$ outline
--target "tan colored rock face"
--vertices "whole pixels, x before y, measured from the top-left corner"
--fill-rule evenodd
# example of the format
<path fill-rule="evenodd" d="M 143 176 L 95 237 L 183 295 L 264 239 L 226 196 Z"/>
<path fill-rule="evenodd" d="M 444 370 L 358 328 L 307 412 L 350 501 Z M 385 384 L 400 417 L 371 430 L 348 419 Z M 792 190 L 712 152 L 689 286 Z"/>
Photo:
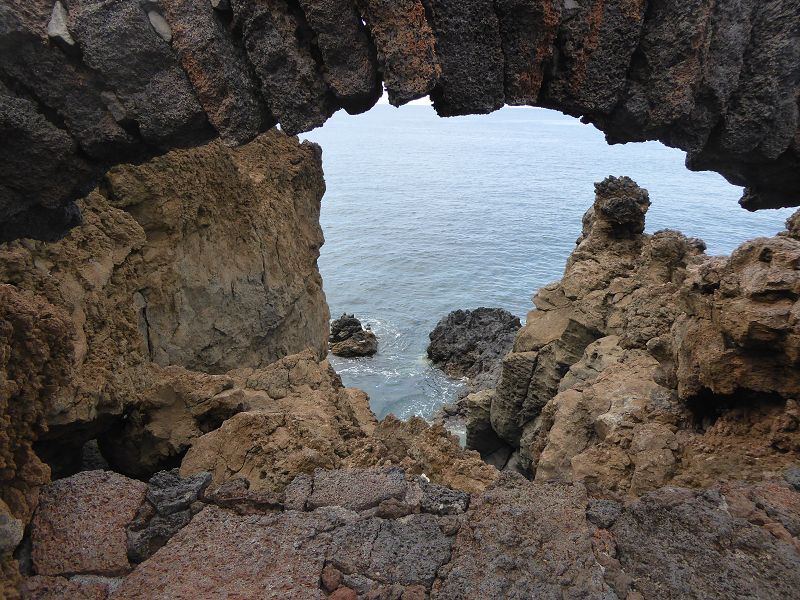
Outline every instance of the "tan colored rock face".
<path fill-rule="evenodd" d="M 140 326 L 145 332 L 151 360 L 163 366 L 175 365 L 210 373 L 221 373 L 234 368 L 262 366 L 309 347 L 324 358 L 328 315 L 316 262 L 324 240 L 319 223 L 320 200 L 325 190 L 318 147 L 274 131 L 239 149 L 233 151 L 217 143 L 191 151 L 178 151 L 136 167 L 117 167 L 107 174 L 107 194 L 112 205 L 128 211 L 143 228 L 148 240 L 143 250 L 137 302 Z"/>
<path fill-rule="evenodd" d="M 32 524 L 32 558 L 37 573 L 43 575 L 60 575 L 87 574 L 115 576 L 127 573 L 131 569 L 127 555 L 126 527 L 133 519 L 145 496 L 146 486 L 143 482 L 132 480 L 109 471 L 87 471 L 49 484 L 42 489 L 39 505 Z"/>
<path fill-rule="evenodd" d="M 469 422 L 473 431 L 490 425 L 498 435 L 520 449 L 520 462 L 540 481 L 559 479 L 582 481 L 592 489 L 639 495 L 671 483 L 701 487 L 726 479 L 760 480 L 777 477 L 800 456 L 800 419 L 796 399 L 800 391 L 800 375 L 797 368 L 800 343 L 798 270 L 800 243 L 791 232 L 745 243 L 729 258 L 705 257 L 702 242 L 668 231 L 643 235 L 647 195 L 628 180 L 611 179 L 597 185 L 597 201 L 584 218 L 584 232 L 569 260 L 562 281 L 542 288 L 534 299 L 536 306 L 504 362 L 503 375 L 491 401 L 488 421 L 477 405 Z"/>
<path fill-rule="evenodd" d="M 326 362 L 317 363 L 311 352 L 286 358 L 263 370 L 242 370 L 233 376 L 241 386 L 228 391 L 238 399 L 234 409 L 245 410 L 228 418 L 219 428 L 202 435 L 199 425 L 202 416 L 188 426 L 194 426 L 196 439 L 188 438 L 182 443 L 191 447 L 182 462 L 181 475 L 204 471 L 211 472 L 217 485 L 235 476 L 247 478 L 253 491 L 281 491 L 299 473 L 311 473 L 316 468 L 337 468 L 347 453 L 352 440 L 367 436 L 375 429 L 376 421 L 370 410 L 366 394 L 357 390 L 346 389 Z M 174 411 L 166 411 L 162 418 L 157 412 L 154 421 L 164 418 L 165 431 Z M 174 407 L 190 417 L 190 406 Z M 206 406 L 214 405 L 214 397 Z"/>
<path fill-rule="evenodd" d="M 160 371 L 157 366 L 177 365 L 217 374 L 235 367 L 259 367 L 309 347 L 321 358 L 326 352 L 328 313 L 316 262 L 323 239 L 319 223 L 319 205 L 324 189 L 318 148 L 274 131 L 235 151 L 217 143 L 192 151 L 176 151 L 148 164 L 114 168 L 100 188 L 81 201 L 85 223 L 58 243 L 15 242 L 0 249 L 0 280 L 41 295 L 70 315 L 75 334 L 74 371 L 68 384 L 53 394 L 43 408 L 50 430 L 47 436 L 61 441 L 53 459 L 64 460 L 64 446 L 76 448 L 108 427 L 109 421 L 140 402 L 159 404 L 159 398 L 189 376 Z M 197 394 L 203 395 L 208 378 L 196 377 Z"/>

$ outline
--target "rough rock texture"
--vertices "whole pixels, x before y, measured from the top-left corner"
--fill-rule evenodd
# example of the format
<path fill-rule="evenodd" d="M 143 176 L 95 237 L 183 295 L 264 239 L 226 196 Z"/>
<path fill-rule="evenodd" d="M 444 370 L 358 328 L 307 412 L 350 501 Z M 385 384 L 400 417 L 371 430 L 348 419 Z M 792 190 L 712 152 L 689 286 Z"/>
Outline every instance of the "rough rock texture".
<path fill-rule="evenodd" d="M 352 115 L 363 112 L 372 107 L 381 95 L 382 88 L 378 72 L 376 52 L 368 33 L 354 2 L 347 0 L 301 0 L 300 4 L 311 27 L 316 35 L 316 43 L 325 66 L 324 77 L 339 104 Z"/>
<path fill-rule="evenodd" d="M 81 445 L 108 427 L 109 423 L 141 402 L 157 402 L 159 391 L 195 376 L 179 370 L 160 370 L 157 365 L 176 365 L 220 373 L 235 367 L 259 366 L 310 347 L 321 357 L 326 351 L 327 310 L 316 261 L 323 239 L 319 224 L 319 202 L 324 190 L 318 149 L 274 131 L 235 151 L 216 143 L 193 151 L 176 151 L 139 167 L 117 167 L 108 174 L 102 187 L 81 201 L 85 224 L 54 245 L 24 240 L 0 248 L 0 279 L 20 289 L 41 295 L 70 316 L 69 328 L 74 330 L 74 350 L 64 347 L 66 366 L 75 370 L 59 390 L 59 368 L 53 363 L 47 395 L 42 411 L 49 428 L 39 448 L 47 460 L 60 462 L 67 473 L 75 470 Z M 25 312 L 19 305 L 15 319 L 23 319 Z M 43 315 L 42 327 L 53 321 Z M 33 399 L 37 389 L 26 392 Z"/>
<path fill-rule="evenodd" d="M 0 164 L 0 241 L 28 236 L 53 240 L 81 220 L 73 201 L 83 196 L 110 165 L 156 156 L 174 147 L 202 144 L 217 133 L 230 143 L 241 143 L 278 121 L 285 132 L 296 133 L 322 125 L 340 106 L 354 113 L 368 109 L 377 99 L 382 79 L 395 106 L 430 93 L 437 111 L 444 116 L 491 112 L 506 103 L 539 105 L 577 116 L 603 130 L 611 143 L 656 139 L 688 152 L 688 168 L 717 170 L 735 184 L 747 186 L 741 202 L 747 209 L 800 205 L 800 157 L 797 65 L 800 57 L 797 41 L 800 6 L 793 0 L 662 0 L 654 3 L 641 0 L 329 0 L 211 1 L 165 0 L 158 2 L 71 0 L 55 11 L 52 1 L 8 0 L 0 10 L 0 125 L 4 141 Z"/>
<path fill-rule="evenodd" d="M 504 475 L 495 487 L 478 497 L 472 504 L 466 521 L 459 531 L 451 560 L 441 573 L 433 597 L 444 599 L 469 598 L 502 598 L 611 597 L 609 588 L 603 579 L 603 570 L 593 554 L 591 534 L 585 518 L 586 492 L 580 488 L 562 484 L 530 484 L 520 477 Z"/>
<path fill-rule="evenodd" d="M 434 36 L 427 21 L 423 5 L 420 0 L 355 0 L 375 44 L 382 77 L 391 105 L 400 106 L 410 101 L 429 95 L 441 74 L 441 67 L 436 53 Z"/>
<path fill-rule="evenodd" d="M 598 185 L 595 205 L 585 214 L 583 233 L 560 282 L 543 287 L 534 299 L 537 308 L 517 336 L 513 352 L 506 357 L 498 387 L 469 402 L 468 444 L 486 456 L 504 442 L 519 450 L 519 465 L 538 480 L 582 480 L 590 489 L 637 495 L 671 484 L 706 488 L 721 480 L 758 480 L 775 478 L 797 462 L 800 449 L 797 369 L 798 327 L 796 320 L 798 241 L 793 218 L 786 225 L 790 229 L 777 237 L 746 242 L 729 258 L 705 256 L 703 243 L 672 231 L 643 235 L 648 194 L 626 178 L 611 178 Z"/>
<path fill-rule="evenodd" d="M 199 437 L 187 437 L 180 442 L 189 448 L 181 464 L 182 476 L 204 471 L 212 472 L 214 486 L 236 477 L 246 479 L 252 492 L 282 492 L 295 476 L 304 473 L 308 474 L 319 468 L 331 469 L 346 467 L 366 468 L 377 465 L 397 465 L 414 474 L 426 473 L 432 480 L 470 492 L 484 489 L 496 476 L 496 471 L 481 462 L 477 454 L 460 449 L 456 440 L 439 427 L 430 427 L 419 418 L 405 423 L 389 417 L 379 424 L 369 408 L 367 395 L 360 391 L 343 387 L 339 378 L 325 362 L 318 364 L 310 354 L 288 357 L 261 371 L 243 372 L 241 388 L 234 387 L 219 395 L 218 400 L 228 404 L 228 418 L 210 427 L 211 431 Z M 169 430 L 171 439 L 163 447 L 175 446 L 175 430 L 196 431 L 202 419 L 192 421 L 191 412 L 187 407 L 170 407 L 162 412 L 157 410 L 142 420 L 157 424 L 145 433 Z M 181 410 L 187 415 L 177 422 L 189 423 L 184 427 L 169 427 Z M 214 404 L 202 400 L 199 405 L 206 408 Z M 141 445 L 134 436 L 131 447 Z"/>
<path fill-rule="evenodd" d="M 248 59 L 261 84 L 261 92 L 272 112 L 280 123 L 283 130 L 291 134 L 307 131 L 323 124 L 338 107 L 333 94 L 323 76 L 322 65 L 316 61 L 311 38 L 315 34 L 309 27 L 304 14 L 285 0 L 274 0 L 264 3 L 250 2 L 246 0 L 232 0 L 231 4 L 237 27 L 240 31 Z M 339 18 L 346 19 L 348 15 L 342 14 Z"/>
<path fill-rule="evenodd" d="M 331 324 L 331 330 L 329 338 L 329 349 L 332 354 L 343 357 L 361 357 L 374 355 L 378 349 L 378 341 L 376 335 L 368 328 L 363 328 L 361 322 L 352 315 L 343 314 L 339 319 L 334 320 Z"/>
<path fill-rule="evenodd" d="M 504 103 L 504 59 L 501 45 L 499 23 L 492 0 L 422 0 L 426 7 L 436 42 L 436 50 L 441 66 L 441 75 L 430 96 L 438 115 L 447 116 L 489 113 L 502 107 Z"/>
<path fill-rule="evenodd" d="M 210 473 L 200 473 L 181 479 L 177 469 L 157 473 L 147 482 L 146 501 L 139 508 L 135 517 L 127 528 L 127 556 L 132 563 L 141 563 L 167 542 L 176 532 L 189 523 L 194 512 L 193 508 L 211 481 Z"/>
<path fill-rule="evenodd" d="M 396 465 L 411 473 L 419 475 L 424 474 L 436 483 L 470 493 L 482 491 L 496 479 L 499 473 L 496 469 L 483 463 L 477 453 L 461 448 L 456 437 L 451 435 L 440 425 L 428 425 L 422 418 L 414 417 L 404 423 L 390 414 L 377 425 L 371 437 L 359 441 L 349 457 L 345 461 L 345 466 L 365 468 L 375 465 Z"/>
<path fill-rule="evenodd" d="M 39 505 L 33 519 L 31 532 L 33 566 L 39 575 L 65 576 L 83 573 L 112 576 L 124 574 L 130 570 L 126 549 L 125 529 L 144 500 L 146 487 L 144 483 L 107 471 L 87 471 L 53 482 L 42 488 Z"/>
<path fill-rule="evenodd" d="M 471 392 L 494 387 L 500 374 L 503 357 L 512 349 L 515 335 L 521 326 L 519 318 L 502 309 L 479 308 L 472 310 L 456 310 L 441 319 L 429 336 L 430 342 L 427 349 L 429 359 L 451 377 L 464 377 L 469 379 Z"/>
<path fill-rule="evenodd" d="M 161 365 L 171 364 L 216 374 L 233 368 L 262 366 L 310 346 L 324 357 L 327 312 L 316 262 L 323 239 L 319 221 L 320 202 L 324 190 L 319 147 L 273 131 L 239 150 L 229 150 L 217 143 L 194 151 L 176 152 L 134 168 L 115 168 L 107 174 L 106 193 L 111 204 L 130 213 L 145 231 L 148 241 L 142 252 L 142 275 L 136 301 L 141 327 L 145 327 L 151 360 Z"/>
<path fill-rule="evenodd" d="M 792 597 L 800 581 L 800 493 L 784 482 L 773 481 L 754 485 L 738 483 L 704 490 L 665 487 L 626 503 L 609 498 L 589 496 L 581 484 L 529 482 L 518 475 L 505 474 L 486 490 L 472 496 L 433 484 L 395 468 L 339 471 L 322 470 L 296 479 L 286 492 L 286 510 L 275 504 L 240 513 L 221 504 L 217 493 L 204 495 L 189 523 L 149 558 L 118 579 L 83 575 L 26 577 L 20 587 L 25 598 L 157 599 L 258 597 L 396 600 L 578 597 L 607 599 L 720 598 L 744 595 L 768 599 Z M 86 551 L 105 541 L 87 538 Z M 180 484 L 170 473 L 159 475 Z M 318 488 L 317 501 L 309 501 Z"/>
<path fill-rule="evenodd" d="M 263 370 L 237 372 L 241 387 L 234 387 L 217 396 L 221 418 L 208 434 L 201 435 L 202 415 L 198 419 L 192 416 L 190 405 L 171 406 L 159 412 L 163 422 L 150 431 L 168 431 L 176 413 L 183 412 L 186 425 L 183 430 L 196 432 L 201 437 L 181 439 L 184 448 L 192 443 L 181 464 L 181 475 L 204 471 L 212 472 L 214 485 L 236 476 L 248 479 L 251 490 L 282 491 L 297 474 L 311 472 L 316 468 L 337 468 L 347 453 L 348 444 L 371 433 L 376 424 L 365 393 L 344 387 L 327 362 L 318 363 L 310 353 L 287 357 Z M 175 433 L 172 427 L 170 445 L 174 445 Z M 212 404 L 201 401 L 199 407 L 207 408 Z M 153 417 L 148 414 L 147 420 L 153 423 Z"/>
<path fill-rule="evenodd" d="M 27 522 L 37 506 L 37 488 L 49 480 L 49 469 L 33 452 L 33 444 L 45 426 L 45 413 L 53 398 L 67 382 L 71 374 L 72 330 L 68 315 L 47 302 L 44 298 L 19 290 L 13 286 L 2 284 L 0 288 L 0 517 L 10 523 L 16 519 Z M 9 550 L 4 547 L 3 554 Z"/>

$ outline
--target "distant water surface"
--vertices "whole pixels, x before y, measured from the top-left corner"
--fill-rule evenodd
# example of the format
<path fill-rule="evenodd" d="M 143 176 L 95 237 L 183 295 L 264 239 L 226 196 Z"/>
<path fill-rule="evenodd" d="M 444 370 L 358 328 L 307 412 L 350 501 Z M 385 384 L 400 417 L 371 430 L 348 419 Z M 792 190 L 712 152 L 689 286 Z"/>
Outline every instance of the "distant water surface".
<path fill-rule="evenodd" d="M 323 200 L 321 218 L 326 240 L 319 263 L 332 316 L 348 311 L 370 324 L 380 340 L 379 354 L 370 359 L 331 359 L 346 384 L 368 392 L 376 415 L 431 416 L 441 404 L 453 398 L 463 384 L 449 380 L 428 365 L 425 354 L 429 333 L 441 317 L 456 308 L 502 307 L 523 318 L 532 307 L 530 297 L 540 286 L 560 278 L 581 227 L 581 217 L 594 199 L 593 184 L 609 175 L 627 175 L 649 191 L 652 204 L 646 219 L 649 233 L 668 227 L 705 240 L 709 254 L 727 254 L 747 238 L 773 235 L 780 230 L 791 209 L 747 213 L 736 204 L 742 192 L 715 173 L 693 173 L 684 168 L 684 153 L 655 142 L 608 146 L 599 130 L 557 112 L 530 108 L 506 108 L 490 115 L 441 119 L 427 106 L 392 107 L 380 104 L 364 115 L 350 116 L 340 111 L 321 128 L 303 136 L 322 145 L 327 192 Z"/>

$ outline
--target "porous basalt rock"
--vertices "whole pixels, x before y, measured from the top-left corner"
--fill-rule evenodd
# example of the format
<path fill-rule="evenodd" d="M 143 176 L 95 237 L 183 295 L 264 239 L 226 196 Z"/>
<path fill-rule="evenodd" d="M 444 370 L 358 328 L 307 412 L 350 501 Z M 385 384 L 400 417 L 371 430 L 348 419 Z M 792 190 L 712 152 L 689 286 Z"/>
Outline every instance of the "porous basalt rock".
<path fill-rule="evenodd" d="M 359 113 L 376 102 L 382 79 L 394 106 L 430 94 L 440 116 L 491 112 L 506 103 L 542 106 L 577 116 L 601 129 L 611 143 L 654 140 L 686 150 L 689 169 L 718 171 L 734 184 L 746 186 L 741 202 L 748 210 L 800 204 L 800 159 L 796 29 L 800 7 L 794 0 L 666 0 L 654 4 L 638 0 L 466 0 L 336 0 L 196 2 L 170 0 L 160 3 L 69 1 L 53 23 L 53 3 L 9 0 L 0 13 L 1 124 L 5 142 L 0 163 L 0 241 L 27 236 L 53 240 L 80 221 L 74 204 L 110 165 L 149 158 L 173 148 L 200 144 L 217 134 L 236 144 L 279 121 L 283 130 L 294 134 L 320 126 L 340 107 Z M 118 43 L 122 35 L 135 49 Z"/>
<path fill-rule="evenodd" d="M 341 106 L 351 114 L 357 114 L 365 111 L 372 107 L 381 95 L 382 88 L 378 72 L 376 52 L 354 2 L 350 0 L 301 0 L 300 4 L 304 12 L 309 25 L 316 35 L 315 39 L 324 65 L 324 78 Z"/>
<path fill-rule="evenodd" d="M 512 349 L 515 335 L 521 326 L 519 319 L 504 309 L 484 307 L 472 310 L 456 310 L 440 320 L 429 335 L 430 343 L 427 348 L 427 354 L 429 359 L 451 377 L 463 377 L 469 379 L 471 392 L 495 387 L 499 376 L 503 357 Z"/>
<path fill-rule="evenodd" d="M 378 339 L 368 326 L 364 328 L 359 320 L 352 315 L 343 314 L 339 319 L 334 320 L 331 324 L 331 332 L 329 338 L 329 349 L 332 354 L 343 357 L 361 357 L 374 355 L 378 349 Z"/>
<path fill-rule="evenodd" d="M 538 480 L 580 480 L 591 489 L 638 496 L 670 483 L 705 488 L 721 480 L 759 480 L 776 478 L 795 462 L 800 445 L 795 362 L 799 339 L 795 320 L 797 241 L 792 236 L 793 219 L 782 236 L 745 242 L 730 258 L 705 256 L 703 243 L 670 231 L 644 235 L 644 215 L 649 205 L 648 195 L 627 178 L 611 178 L 596 186 L 596 203 L 584 216 L 583 231 L 560 282 L 543 287 L 533 300 L 537 308 L 517 335 L 513 352 L 506 357 L 497 389 L 470 403 L 467 440 L 486 455 L 502 440 L 519 450 L 520 466 Z"/>
<path fill-rule="evenodd" d="M 388 94 L 389 102 L 396 107 L 429 94 L 441 75 L 441 68 L 435 47 L 434 35 L 427 21 L 423 5 L 420 0 L 356 0 L 363 18 L 375 44 L 382 77 Z"/>
<path fill-rule="evenodd" d="M 318 508 L 304 501 L 282 511 L 279 504 L 252 506 L 245 512 L 227 509 L 215 493 L 204 495 L 205 505 L 190 514 L 190 522 L 130 573 L 114 579 L 82 575 L 26 577 L 21 588 L 25 598 L 136 598 L 257 597 L 276 593 L 293 598 L 357 598 L 392 599 L 519 597 L 575 595 L 596 598 L 680 598 L 694 594 L 715 598 L 748 589 L 767 599 L 789 597 L 798 583 L 800 555 L 800 494 L 785 482 L 737 483 L 704 490 L 665 487 L 626 503 L 590 496 L 581 484 L 529 482 L 518 475 L 505 474 L 483 491 L 472 496 L 416 478 L 395 468 L 318 472 L 300 478 L 296 490 L 323 487 L 325 499 Z M 381 477 L 391 479 L 392 497 L 387 499 L 376 484 Z M 106 541 L 87 537 L 84 553 L 103 546 Z M 141 484 L 116 475 L 122 487 Z M 369 497 L 373 500 L 362 504 L 356 500 Z"/>
<path fill-rule="evenodd" d="M 38 574 L 57 576 L 84 574 L 115 576 L 127 573 L 131 568 L 127 558 L 125 529 L 144 500 L 146 484 L 106 471 L 87 471 L 49 484 L 42 489 L 39 504 L 32 523 L 32 552 L 33 564 Z"/>

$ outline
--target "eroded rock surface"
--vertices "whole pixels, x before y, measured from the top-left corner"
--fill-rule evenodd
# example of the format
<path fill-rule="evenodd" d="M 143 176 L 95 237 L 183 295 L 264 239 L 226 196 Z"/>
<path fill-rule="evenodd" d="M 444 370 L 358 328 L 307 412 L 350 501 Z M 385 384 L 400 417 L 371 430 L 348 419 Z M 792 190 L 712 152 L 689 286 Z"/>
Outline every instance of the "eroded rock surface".
<path fill-rule="evenodd" d="M 194 501 L 188 524 L 169 536 L 169 541 L 129 573 L 112 578 L 81 574 L 28 576 L 21 582 L 23 598 L 188 598 L 269 597 L 357 599 L 458 599 L 553 597 L 675 599 L 688 597 L 719 598 L 746 593 L 768 599 L 790 597 L 798 584 L 800 560 L 800 493 L 785 482 L 773 481 L 754 485 L 740 483 L 698 491 L 668 486 L 627 502 L 591 495 L 578 483 L 528 481 L 518 475 L 505 474 L 487 489 L 471 496 L 390 467 L 340 471 L 321 470 L 296 479 L 275 503 L 240 512 L 220 501 L 226 494 L 205 491 Z M 60 499 L 68 504 L 85 490 L 74 475 L 62 489 Z M 108 542 L 100 537 L 86 536 L 82 553 L 97 554 Z M 158 475 L 171 484 L 158 490 L 197 488 L 167 472 Z M 116 487 L 138 486 L 141 501 L 144 484 L 117 476 Z M 124 532 L 124 519 L 115 520 L 114 533 Z M 59 547 L 46 548 L 57 555 Z"/>
<path fill-rule="evenodd" d="M 202 393 L 214 382 L 168 365 L 214 373 L 268 364 L 284 356 L 310 348 L 320 357 L 325 354 L 328 313 L 315 260 L 323 240 L 319 224 L 319 205 L 324 189 L 318 148 L 274 131 L 235 151 L 217 143 L 195 150 L 174 152 L 139 167 L 117 167 L 108 173 L 104 185 L 81 200 L 85 224 L 57 243 L 49 244 L 28 240 L 11 243 L 0 249 L 0 279 L 27 294 L 37 294 L 69 316 L 70 323 L 62 351 L 72 373 L 59 389 L 59 371 L 53 362 L 47 401 L 40 410 L 50 431 L 39 431 L 41 455 L 67 473 L 76 470 L 80 447 L 140 403 L 158 404 L 160 397 L 183 382 L 185 393 Z M 15 310 L 19 320 L 25 314 L 19 306 Z M 23 359 L 22 346 L 13 360 Z M 48 453 L 48 439 L 57 445 Z M 26 380 L 17 374 L 13 378 L 21 384 Z M 42 326 L 50 322 L 43 311 Z"/>
<path fill-rule="evenodd" d="M 592 489 L 639 495 L 670 483 L 705 488 L 721 480 L 758 480 L 776 478 L 799 459 L 796 353 L 798 349 L 796 253 L 800 252 L 792 218 L 781 235 L 746 242 L 728 258 L 705 256 L 703 243 L 670 230 L 643 235 L 648 194 L 626 178 L 610 178 L 596 186 L 596 204 L 585 214 L 583 231 L 560 282 L 543 287 L 533 300 L 537 307 L 515 339 L 514 351 L 505 358 L 499 386 L 470 402 L 468 443 L 486 454 L 504 442 L 519 450 L 520 466 L 538 480 L 580 480 Z"/>
<path fill-rule="evenodd" d="M 0 240 L 30 237 L 53 240 L 81 221 L 73 201 L 83 196 L 110 165 L 146 159 L 174 148 L 203 144 L 217 134 L 230 143 L 242 143 L 278 123 L 291 134 L 321 126 L 340 107 L 356 114 L 375 104 L 383 81 L 395 106 L 429 94 L 440 116 L 487 113 L 509 104 L 527 104 L 560 110 L 598 126 L 613 143 L 656 139 L 688 152 L 688 168 L 717 170 L 736 185 L 747 186 L 741 202 L 750 209 L 800 204 L 800 159 L 796 29 L 800 7 L 794 0 L 666 0 L 653 5 L 642 0 L 527 0 L 316 0 L 256 2 L 250 0 L 133 2 L 59 2 L 10 0 L 0 11 L 0 121 L 5 141 L 0 162 Z M 131 49 L 118 44 L 120 35 L 130 41 Z"/>

